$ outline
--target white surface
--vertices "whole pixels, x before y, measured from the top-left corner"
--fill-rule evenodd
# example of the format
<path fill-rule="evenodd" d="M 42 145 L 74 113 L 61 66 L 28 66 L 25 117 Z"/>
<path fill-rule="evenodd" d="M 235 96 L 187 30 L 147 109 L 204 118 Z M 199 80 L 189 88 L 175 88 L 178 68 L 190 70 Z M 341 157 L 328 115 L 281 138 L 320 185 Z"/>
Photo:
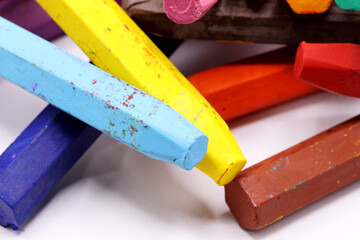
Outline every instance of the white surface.
<path fill-rule="evenodd" d="M 150 159 L 130 149 L 103 134 L 97 141 L 23 225 L 23 231 L 15 232 L 9 229 L 0 228 L 0 239 L 62 239 L 225 239 L 308 239 L 358 239 L 358 218 L 360 207 L 357 203 L 360 198 L 359 181 L 307 207 L 260 231 L 246 231 L 240 228 L 230 212 L 224 200 L 223 188 L 219 187 L 197 169 L 187 172 L 175 166 Z M 360 100 L 324 93 L 319 93 L 233 121 L 229 125 L 248 161 L 249 166 L 360 113 Z M 0 153 L 7 147 L 45 106 L 45 102 L 0 78 Z M 203 41 L 188 41 L 175 52 L 172 58 L 173 62 L 187 75 L 203 69 L 244 57 L 277 46 L 228 44 Z M 55 43 L 77 55 L 82 54 L 68 38 L 62 38 Z"/>

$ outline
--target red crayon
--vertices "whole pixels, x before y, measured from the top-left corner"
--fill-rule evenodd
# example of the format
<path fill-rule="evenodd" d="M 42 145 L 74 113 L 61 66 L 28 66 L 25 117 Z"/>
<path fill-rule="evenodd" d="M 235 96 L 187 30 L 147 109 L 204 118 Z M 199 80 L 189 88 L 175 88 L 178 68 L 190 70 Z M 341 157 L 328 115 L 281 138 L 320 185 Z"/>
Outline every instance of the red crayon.
<path fill-rule="evenodd" d="M 289 47 L 273 51 L 233 63 L 218 67 L 198 73 L 188 78 L 190 82 L 194 85 L 211 104 L 222 117 L 226 121 L 274 106 L 278 104 L 298 98 L 305 95 L 319 91 L 319 89 L 295 79 L 293 73 L 294 69 L 293 64 L 296 52 L 296 48 Z"/>
<path fill-rule="evenodd" d="M 308 43 L 303 42 L 300 45 L 297 52 L 295 64 L 295 77 L 323 89 L 337 94 L 360 98 L 360 45 L 355 44 L 343 43 L 320 44 Z"/>
<path fill-rule="evenodd" d="M 321 133 L 257 164 L 241 172 L 235 180 L 225 186 L 225 194 L 226 202 L 242 228 L 253 230 L 260 229 L 325 196 L 360 178 L 360 115 L 352 119 L 335 127 Z"/>

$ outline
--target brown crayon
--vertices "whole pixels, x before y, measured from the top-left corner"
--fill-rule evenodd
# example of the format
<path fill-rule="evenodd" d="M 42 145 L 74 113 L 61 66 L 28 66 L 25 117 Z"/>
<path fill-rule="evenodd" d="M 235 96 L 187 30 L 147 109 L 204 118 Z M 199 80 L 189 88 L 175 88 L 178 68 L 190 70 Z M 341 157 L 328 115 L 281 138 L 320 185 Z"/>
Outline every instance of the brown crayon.
<path fill-rule="evenodd" d="M 336 126 L 290 148 L 259 163 L 241 172 L 235 180 L 225 186 L 225 199 L 231 211 L 236 218 L 242 228 L 253 230 L 260 229 L 270 224 L 279 220 L 297 210 L 333 192 L 358 179 L 360 175 L 360 115 L 350 120 Z"/>

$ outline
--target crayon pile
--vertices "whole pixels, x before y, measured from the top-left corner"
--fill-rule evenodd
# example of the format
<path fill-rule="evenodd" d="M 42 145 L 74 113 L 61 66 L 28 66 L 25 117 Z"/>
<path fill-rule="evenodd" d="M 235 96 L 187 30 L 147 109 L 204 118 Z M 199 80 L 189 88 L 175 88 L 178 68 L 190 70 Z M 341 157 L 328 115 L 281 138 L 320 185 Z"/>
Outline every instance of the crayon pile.
<path fill-rule="evenodd" d="M 62 0 L 0 0 L 0 76 L 49 103 L 49 104 L 0 156 L 0 225 L 19 231 L 22 225 L 102 133 L 150 158 L 188 170 L 197 168 L 217 185 L 225 188 L 225 201 L 241 227 L 250 230 L 261 229 L 353 182 L 360 177 L 360 131 L 360 117 L 355 117 L 243 170 L 246 160 L 226 121 L 227 122 L 324 90 L 336 94 L 360 98 L 360 50 L 359 41 L 360 1 L 332 0 L 301 1 L 283 0 L 251 4 L 247 1 L 218 0 L 156 0 L 152 1 L 130 0 L 92 0 L 84 1 Z M 183 41 L 188 39 L 224 40 L 241 44 L 245 42 L 284 44 L 278 49 L 196 73 L 186 78 L 168 58 Z M 49 42 L 66 33 L 92 62 L 84 61 Z"/>

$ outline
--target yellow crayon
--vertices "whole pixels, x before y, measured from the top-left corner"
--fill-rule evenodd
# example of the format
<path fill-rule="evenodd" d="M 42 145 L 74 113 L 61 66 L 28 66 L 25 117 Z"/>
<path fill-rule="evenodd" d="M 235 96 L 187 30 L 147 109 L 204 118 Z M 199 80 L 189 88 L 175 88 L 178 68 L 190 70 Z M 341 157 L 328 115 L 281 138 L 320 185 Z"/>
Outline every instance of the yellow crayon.
<path fill-rule="evenodd" d="M 208 150 L 204 158 L 196 167 L 213 179 L 219 185 L 223 185 L 231 181 L 243 167 L 246 161 L 228 126 L 224 121 L 205 99 L 188 81 L 146 35 L 113 0 L 89 0 L 85 1 L 63 0 L 36 0 L 58 24 L 90 58 L 94 64 L 115 76 L 124 80 L 163 101 L 176 110 L 206 134 L 209 138 Z"/>
<path fill-rule="evenodd" d="M 290 6 L 293 11 L 298 14 L 317 14 L 322 13 L 328 10 L 333 0 L 286 0 Z"/>

